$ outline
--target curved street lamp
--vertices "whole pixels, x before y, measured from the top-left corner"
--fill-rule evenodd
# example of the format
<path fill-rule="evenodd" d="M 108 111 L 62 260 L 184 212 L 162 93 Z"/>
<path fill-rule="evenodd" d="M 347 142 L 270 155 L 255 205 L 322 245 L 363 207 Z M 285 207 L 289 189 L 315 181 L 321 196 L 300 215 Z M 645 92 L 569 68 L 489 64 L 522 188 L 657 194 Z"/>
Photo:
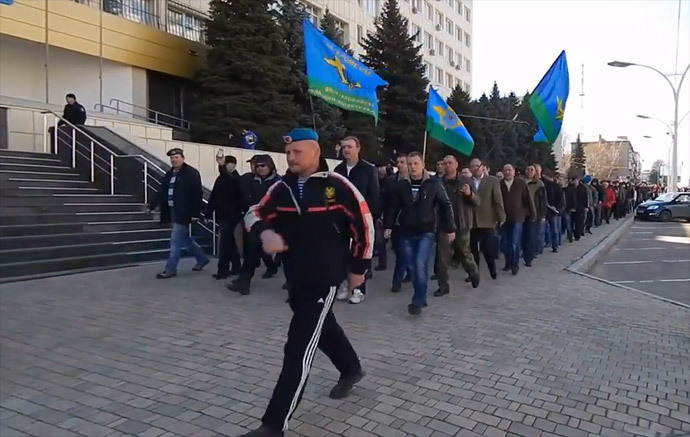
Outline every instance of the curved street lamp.
<path fill-rule="evenodd" d="M 672 159 L 670 165 L 670 187 L 671 191 L 677 191 L 677 160 L 677 142 L 679 121 L 678 112 L 680 90 L 690 68 L 690 63 L 686 68 L 682 74 L 677 88 L 663 72 L 651 66 L 647 65 L 620 61 L 613 61 L 608 63 L 609 66 L 623 68 L 631 66 L 636 66 L 649 69 L 661 75 L 671 88 L 674 96 L 674 119 L 672 127 L 662 121 L 666 126 L 670 128 L 673 142 L 672 147 Z M 639 118 L 652 118 L 645 116 L 641 117 L 638 115 Z"/>

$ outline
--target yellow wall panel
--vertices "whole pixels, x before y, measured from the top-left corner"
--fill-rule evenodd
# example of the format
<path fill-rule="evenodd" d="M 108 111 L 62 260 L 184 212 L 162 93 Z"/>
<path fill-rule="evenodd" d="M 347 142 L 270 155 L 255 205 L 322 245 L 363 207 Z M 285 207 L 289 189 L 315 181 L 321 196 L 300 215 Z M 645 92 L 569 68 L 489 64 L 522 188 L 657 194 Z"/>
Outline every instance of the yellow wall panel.
<path fill-rule="evenodd" d="M 183 77 L 191 77 L 201 64 L 202 56 L 191 56 L 190 51 L 202 54 L 204 48 L 202 44 L 169 34 L 167 32 L 128 20 L 73 1 L 65 0 L 48 0 L 48 13 L 49 41 L 50 45 L 99 57 L 101 33 L 102 33 L 102 52 L 105 59 L 143 68 Z M 12 6 L 0 6 L 0 34 L 5 34 L 37 42 L 45 42 L 45 0 L 16 0 Z"/>

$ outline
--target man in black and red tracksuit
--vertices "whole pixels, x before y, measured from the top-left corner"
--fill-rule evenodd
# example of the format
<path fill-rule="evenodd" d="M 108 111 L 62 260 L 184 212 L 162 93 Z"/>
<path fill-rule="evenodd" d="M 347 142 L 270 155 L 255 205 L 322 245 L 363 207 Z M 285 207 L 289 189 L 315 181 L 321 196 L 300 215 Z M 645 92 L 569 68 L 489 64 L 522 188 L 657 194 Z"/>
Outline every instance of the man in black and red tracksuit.
<path fill-rule="evenodd" d="M 338 324 L 332 310 L 338 286 L 347 278 L 349 291 L 363 284 L 365 273 L 370 267 L 374 241 L 374 225 L 372 215 L 363 196 L 345 176 L 319 170 L 320 151 L 317 134 L 312 129 L 294 129 L 286 138 L 286 152 L 290 173 L 281 181 L 273 185 L 257 206 L 252 207 L 245 218 L 245 225 L 260 232 L 264 250 L 268 253 L 282 253 L 288 285 L 289 302 L 293 315 L 288 333 L 282 370 L 267 409 L 262 419 L 262 426 L 242 437 L 281 437 L 301 398 L 317 347 L 326 354 L 341 374 L 339 381 L 329 395 L 336 400 L 346 397 L 354 386 L 364 375 L 357 355 L 342 329 Z"/>

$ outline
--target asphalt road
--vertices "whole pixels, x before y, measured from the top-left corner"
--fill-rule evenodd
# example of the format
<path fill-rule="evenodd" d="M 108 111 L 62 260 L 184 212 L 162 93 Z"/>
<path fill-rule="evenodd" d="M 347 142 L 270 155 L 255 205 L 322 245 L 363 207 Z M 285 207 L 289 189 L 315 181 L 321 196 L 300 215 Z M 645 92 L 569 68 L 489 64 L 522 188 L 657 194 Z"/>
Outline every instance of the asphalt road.
<path fill-rule="evenodd" d="M 690 305 L 690 224 L 677 222 L 665 223 L 636 221 L 608 254 L 589 272 L 593 275 L 620 284 L 679 302 Z"/>

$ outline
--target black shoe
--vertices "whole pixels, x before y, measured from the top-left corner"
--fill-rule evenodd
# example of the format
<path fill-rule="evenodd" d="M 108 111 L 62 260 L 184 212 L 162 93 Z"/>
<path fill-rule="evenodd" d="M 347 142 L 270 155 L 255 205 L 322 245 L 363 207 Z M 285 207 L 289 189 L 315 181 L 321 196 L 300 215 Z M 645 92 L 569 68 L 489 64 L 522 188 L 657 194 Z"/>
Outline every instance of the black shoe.
<path fill-rule="evenodd" d="M 471 277 L 469 276 L 467 276 L 464 281 L 468 283 L 471 282 Z"/>
<path fill-rule="evenodd" d="M 393 284 L 391 288 L 391 292 L 393 293 L 397 293 L 400 292 L 401 288 L 401 285 L 399 284 Z"/>
<path fill-rule="evenodd" d="M 385 271 L 387 268 L 387 266 L 385 265 L 379 265 L 374 268 L 375 271 Z"/>
<path fill-rule="evenodd" d="M 503 267 L 502 271 L 506 272 L 511 270 L 512 269 L 508 266 L 504 266 L 506 267 Z"/>
<path fill-rule="evenodd" d="M 411 304 L 409 305 L 408 306 L 408 313 L 411 315 L 416 316 L 421 315 L 422 311 L 423 310 L 419 307 Z"/>
<path fill-rule="evenodd" d="M 587 230 L 587 233 L 591 235 L 593 235 L 592 231 L 591 230 Z"/>
<path fill-rule="evenodd" d="M 474 288 L 478 288 L 480 281 L 480 276 L 477 272 L 477 274 L 471 276 L 471 281 L 473 289 Z M 495 276 L 495 268 L 493 272 Z M 493 276 L 492 277 L 493 279 L 497 279 Z"/>
<path fill-rule="evenodd" d="M 552 252 L 554 253 L 558 253 L 558 248 L 552 248 Z"/>
<path fill-rule="evenodd" d="M 241 275 L 231 282 L 226 284 L 226 288 L 234 292 L 238 292 L 242 295 L 248 295 L 250 292 L 250 278 L 245 276 Z"/>
<path fill-rule="evenodd" d="M 434 296 L 437 297 L 439 297 L 450 294 L 449 293 L 449 289 L 444 289 L 440 288 L 434 292 Z"/>
<path fill-rule="evenodd" d="M 490 267 L 489 265 L 489 270 L 491 278 L 495 280 L 496 278 L 497 280 L 497 274 L 495 265 L 491 265 Z"/>
<path fill-rule="evenodd" d="M 217 280 L 221 280 L 226 279 L 229 277 L 229 273 L 227 272 L 219 272 L 217 273 L 212 275 L 213 278 Z"/>
<path fill-rule="evenodd" d="M 264 279 L 268 279 L 272 278 L 277 274 L 277 270 L 269 269 L 271 270 L 266 270 L 266 272 L 261 276 L 263 280 Z"/>
<path fill-rule="evenodd" d="M 261 427 L 253 431 L 244 434 L 238 437 L 282 437 L 284 433 L 277 431 L 273 430 L 263 425 Z"/>
<path fill-rule="evenodd" d="M 176 276 L 176 273 L 168 274 L 170 273 L 165 272 L 161 272 L 156 275 L 156 279 L 168 279 Z"/>
<path fill-rule="evenodd" d="M 192 271 L 197 272 L 202 271 L 205 267 L 207 265 L 211 262 L 207 259 L 206 261 L 200 264 L 196 264 L 192 269 Z"/>
<path fill-rule="evenodd" d="M 519 266 L 513 266 L 515 267 L 511 267 L 511 271 L 512 275 L 517 275 L 519 271 Z"/>
<path fill-rule="evenodd" d="M 241 269 L 233 269 L 235 268 L 231 269 L 228 275 L 228 277 L 237 276 L 241 274 Z"/>
<path fill-rule="evenodd" d="M 430 280 L 434 281 L 438 279 L 437 275 L 435 274 L 433 274 L 430 278 Z"/>
<path fill-rule="evenodd" d="M 530 261 L 526 261 L 525 264 L 526 267 L 532 267 L 532 262 Z"/>
<path fill-rule="evenodd" d="M 289 286 L 288 288 L 288 282 L 286 282 L 282 285 L 281 289 L 284 290 L 288 290 Z"/>
<path fill-rule="evenodd" d="M 362 380 L 365 375 L 361 370 L 358 374 L 346 377 L 341 376 L 338 382 L 335 386 L 331 391 L 329 395 L 331 399 L 342 399 L 348 396 L 355 384 Z"/>

